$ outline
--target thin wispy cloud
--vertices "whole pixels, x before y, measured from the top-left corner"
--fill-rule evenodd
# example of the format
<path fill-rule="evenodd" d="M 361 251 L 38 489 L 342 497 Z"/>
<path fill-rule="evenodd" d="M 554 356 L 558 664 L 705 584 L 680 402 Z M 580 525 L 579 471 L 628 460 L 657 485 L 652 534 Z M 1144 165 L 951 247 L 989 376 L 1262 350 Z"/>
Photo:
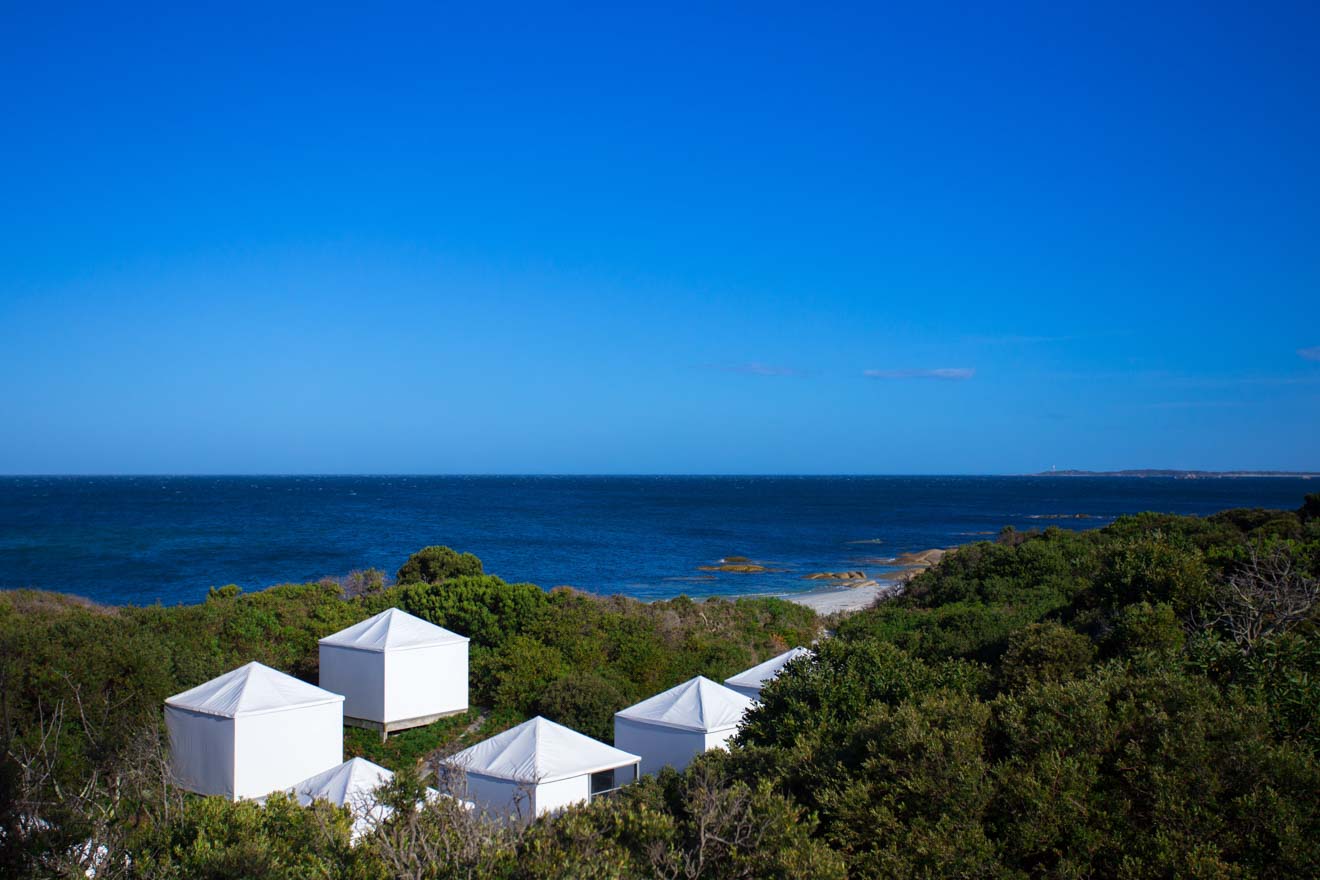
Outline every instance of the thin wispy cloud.
<path fill-rule="evenodd" d="M 974 368 L 953 368 L 947 367 L 930 369 L 905 369 L 891 370 L 869 369 L 863 371 L 863 376 L 875 379 L 890 380 L 923 379 L 951 381 L 960 381 L 972 379 L 976 372 Z"/>
<path fill-rule="evenodd" d="M 773 365 L 759 362 L 750 362 L 735 364 L 705 364 L 700 368 L 714 371 L 765 377 L 787 377 L 804 375 L 801 371 L 793 368 Z"/>
<path fill-rule="evenodd" d="M 1297 354 L 1305 360 L 1314 361 L 1320 361 L 1320 346 L 1313 346 L 1297 350 Z"/>

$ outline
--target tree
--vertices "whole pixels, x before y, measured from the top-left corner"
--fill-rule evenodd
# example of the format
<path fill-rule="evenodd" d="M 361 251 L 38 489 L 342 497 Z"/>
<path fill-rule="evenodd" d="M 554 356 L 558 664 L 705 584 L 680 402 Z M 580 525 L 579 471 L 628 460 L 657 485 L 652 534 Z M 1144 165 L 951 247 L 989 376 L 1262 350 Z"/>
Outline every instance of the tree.
<path fill-rule="evenodd" d="M 483 566 L 481 560 L 471 553 L 460 553 L 446 546 L 437 545 L 424 548 L 412 554 L 396 574 L 396 581 L 401 584 L 424 583 L 436 584 L 459 576 L 478 576 L 483 574 Z"/>
<path fill-rule="evenodd" d="M 1211 622 L 1222 625 L 1245 653 L 1250 653 L 1260 640 L 1289 630 L 1308 619 L 1320 598 L 1320 579 L 1308 576 L 1299 566 L 1291 550 L 1284 544 L 1275 544 L 1266 549 L 1254 544 L 1249 547 L 1247 559 L 1228 576 L 1215 598 L 1216 616 Z"/>

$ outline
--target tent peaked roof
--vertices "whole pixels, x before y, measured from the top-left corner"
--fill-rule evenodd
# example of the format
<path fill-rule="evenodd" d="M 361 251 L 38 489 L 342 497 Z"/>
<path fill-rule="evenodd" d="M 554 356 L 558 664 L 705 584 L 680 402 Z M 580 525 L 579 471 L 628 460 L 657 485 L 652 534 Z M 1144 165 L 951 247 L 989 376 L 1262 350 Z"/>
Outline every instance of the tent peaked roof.
<path fill-rule="evenodd" d="M 551 782 L 640 762 L 640 756 L 620 750 L 539 716 L 453 755 L 449 763 L 470 773 L 529 783 Z"/>
<path fill-rule="evenodd" d="M 356 757 L 294 785 L 294 792 L 301 804 L 306 805 L 317 799 L 326 800 L 340 806 L 357 806 L 358 802 L 370 796 L 379 787 L 389 782 L 394 774 L 385 768 L 359 757 Z"/>
<path fill-rule="evenodd" d="M 396 608 L 391 608 L 376 615 L 319 640 L 320 644 L 380 652 L 388 650 L 398 650 L 464 642 L 469 639 Z"/>
<path fill-rule="evenodd" d="M 776 677 L 787 663 L 799 657 L 808 656 L 812 653 L 809 649 L 798 647 L 794 648 L 725 680 L 725 685 L 759 689 L 763 684 Z"/>
<path fill-rule="evenodd" d="M 736 726 L 753 703 L 748 697 L 702 676 L 698 676 L 677 686 L 618 712 L 616 716 L 631 720 L 702 732 L 725 730 Z"/>
<path fill-rule="evenodd" d="M 343 701 L 345 697 L 322 689 L 257 662 L 251 662 L 196 687 L 170 697 L 165 701 L 168 706 L 224 717 L 260 714 L 294 708 Z"/>

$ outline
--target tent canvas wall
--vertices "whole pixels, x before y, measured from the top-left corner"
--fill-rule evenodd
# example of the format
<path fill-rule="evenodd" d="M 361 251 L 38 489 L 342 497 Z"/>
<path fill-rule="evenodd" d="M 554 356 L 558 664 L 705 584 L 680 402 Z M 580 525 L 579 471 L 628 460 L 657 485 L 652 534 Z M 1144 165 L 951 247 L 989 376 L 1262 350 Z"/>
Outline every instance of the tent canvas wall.
<path fill-rule="evenodd" d="M 492 813 L 525 816 L 541 816 L 573 804 L 600 797 L 636 780 L 639 756 L 610 746 L 541 717 L 537 717 L 460 752 L 448 759 L 449 766 L 466 774 L 468 798 Z"/>
<path fill-rule="evenodd" d="M 393 607 L 319 641 L 320 686 L 345 696 L 344 712 L 346 723 L 378 729 L 384 733 L 430 723 L 439 718 L 468 710 L 468 639 Z"/>
<path fill-rule="evenodd" d="M 165 701 L 165 718 L 171 745 L 171 766 L 177 785 L 201 794 L 254 799 L 284 788 L 342 761 L 342 698 L 254 661 Z"/>
<path fill-rule="evenodd" d="M 725 680 L 725 685 L 752 699 L 758 699 L 762 687 L 777 676 L 787 663 L 799 657 L 811 655 L 811 650 L 800 647 L 794 648 Z"/>
<path fill-rule="evenodd" d="M 752 705 L 752 700 L 740 693 L 703 677 L 699 676 L 614 714 L 614 740 L 616 747 L 641 755 L 640 772 L 652 775 L 667 765 L 681 771 L 699 754 L 713 748 L 722 748 L 734 736 L 745 713 Z"/>

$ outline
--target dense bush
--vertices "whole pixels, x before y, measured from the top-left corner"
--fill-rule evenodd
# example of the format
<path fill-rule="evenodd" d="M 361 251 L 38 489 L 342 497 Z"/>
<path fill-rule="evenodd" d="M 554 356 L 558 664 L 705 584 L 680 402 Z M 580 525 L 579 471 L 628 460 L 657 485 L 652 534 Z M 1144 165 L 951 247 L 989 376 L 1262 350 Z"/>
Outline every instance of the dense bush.
<path fill-rule="evenodd" d="M 1110 653 L 1132 656 L 1148 651 L 1160 654 L 1177 654 L 1184 646 L 1186 639 L 1182 625 L 1172 607 L 1168 603 L 1151 604 L 1145 601 L 1121 608 L 1114 618 L 1114 630 L 1105 644 Z"/>
<path fill-rule="evenodd" d="M 965 691 L 973 689 L 982 681 L 983 671 L 976 665 L 955 659 L 935 664 L 923 662 L 888 643 L 877 640 L 835 639 L 822 642 L 812 656 L 793 659 L 780 676 L 763 688 L 760 702 L 749 712 L 741 735 L 746 744 L 787 749 L 809 741 L 828 741 L 849 726 L 869 708 L 879 704 L 895 704 L 916 694 L 943 688 Z"/>
<path fill-rule="evenodd" d="M 269 798 L 263 807 L 249 801 L 234 803 L 221 798 L 191 798 L 185 801 L 182 812 L 168 823 L 147 829 L 131 838 L 131 865 L 136 875 L 154 878 L 186 880 L 249 880 L 256 877 L 273 880 L 302 880 L 309 877 L 352 877 L 364 868 L 365 853 L 355 853 L 350 845 L 348 812 L 322 803 L 305 810 L 294 799 L 278 793 Z"/>
<path fill-rule="evenodd" d="M 393 736 L 386 744 L 349 730 L 345 750 L 398 769 L 434 751 L 456 748 L 540 712 L 609 740 L 614 711 L 699 673 L 721 678 L 816 636 L 819 622 L 807 608 L 771 599 L 695 603 L 684 599 L 650 605 L 621 597 L 602 598 L 566 590 L 548 594 L 532 584 L 510 584 L 489 575 L 460 575 L 435 584 L 416 583 L 366 591 L 347 598 L 339 582 L 283 586 L 247 594 L 235 587 L 216 588 L 200 605 L 105 608 L 56 594 L 21 591 L 0 593 L 0 814 L 0 875 L 15 875 L 29 857 L 16 841 L 42 846 L 29 833 L 33 816 L 59 816 L 70 834 L 74 826 L 60 795 L 87 780 L 117 778 L 145 731 L 159 731 L 163 699 L 253 659 L 316 682 L 317 639 L 394 605 L 472 637 L 472 714 Z M 43 746 L 58 745 L 36 797 L 22 793 L 35 783 L 19 774 L 13 755 L 41 755 Z M 216 876 L 224 876 L 228 856 L 215 849 Z M 232 819 L 240 826 L 253 817 L 239 810 Z M 204 876 L 196 861 L 177 861 Z"/>
<path fill-rule="evenodd" d="M 1302 505 L 1296 512 L 1296 514 L 1302 524 L 1309 524 L 1313 521 L 1320 520 L 1320 493 L 1311 493 L 1306 496 Z"/>
<path fill-rule="evenodd" d="M 548 684 L 533 701 L 534 713 L 601 740 L 608 741 L 613 739 L 613 715 L 620 707 L 630 705 L 623 688 L 598 674 L 588 673 L 562 675 Z"/>
<path fill-rule="evenodd" d="M 1232 876 L 1244 870 L 1291 877 L 1318 863 L 1316 793 L 1320 787 L 1314 755 L 1299 746 L 1272 741 L 1262 710 L 1239 691 L 1220 692 L 1209 681 L 1171 669 L 1142 673 L 1110 665 L 1085 678 L 1059 683 L 1043 683 L 995 701 L 989 753 L 996 759 L 997 796 L 988 822 L 1009 863 L 1023 867 L 1035 864 L 1064 875 L 1085 869 L 1106 876 Z"/>
<path fill-rule="evenodd" d="M 574 877 L 1314 877 L 1320 859 L 1320 662 L 1316 604 L 1320 585 L 1320 496 L 1309 496 L 1299 511 L 1228 511 L 1206 519 L 1142 513 L 1090 532 L 1011 533 L 960 549 L 911 582 L 904 595 L 835 622 L 835 633 L 767 686 L 732 747 L 600 801 L 524 827 L 492 823 L 444 798 L 419 806 L 421 757 L 475 741 L 537 712 L 606 739 L 614 711 L 699 673 L 718 679 L 817 635 L 820 622 L 804 607 L 776 600 L 638 602 L 534 587 L 452 567 L 345 598 L 339 583 L 287 586 L 252 594 L 221 587 L 199 606 L 105 609 L 46 593 L 0 593 L 0 746 L 0 876 L 80 874 L 90 841 L 105 841 L 97 876 L 114 876 L 128 855 L 146 876 L 447 877 L 489 878 Z M 390 738 L 349 735 L 349 748 L 401 771 L 386 795 L 395 817 L 351 849 L 342 810 L 302 810 L 278 799 L 268 809 L 177 795 L 145 756 L 159 739 L 160 699 L 252 658 L 315 680 L 317 638 L 394 604 L 472 637 L 472 713 Z"/>
<path fill-rule="evenodd" d="M 389 594 L 405 611 L 468 636 L 476 645 L 493 646 L 525 630 L 547 607 L 547 595 L 534 584 L 509 584 L 494 576 L 482 575 L 469 576 L 465 575 L 438 584 L 415 584 L 399 588 Z"/>
<path fill-rule="evenodd" d="M 767 691 L 731 758 L 735 774 L 770 779 L 819 814 L 822 835 L 846 856 L 852 877 L 981 876 L 1310 876 L 1320 864 L 1320 770 L 1316 750 L 1320 723 L 1320 671 L 1314 596 L 1320 539 L 1296 513 L 1239 511 L 1202 519 L 1156 515 L 1126 517 L 1100 532 L 1017 535 L 961 549 L 912 583 L 907 595 L 842 621 L 836 639 L 811 663 L 793 663 Z M 936 674 L 949 657 L 980 658 L 984 676 Z M 1234 641 L 1235 614 L 1247 614 L 1260 638 Z M 854 669 L 839 661 L 850 655 L 868 657 Z"/>
<path fill-rule="evenodd" d="M 1069 628 L 1053 622 L 1029 624 L 1013 634 L 1002 662 L 1001 680 L 1007 689 L 1016 689 L 1032 683 L 1062 681 L 1086 673 L 1096 653 L 1091 639 Z"/>
<path fill-rule="evenodd" d="M 403 584 L 414 583 L 426 583 L 435 584 L 455 577 L 478 576 L 484 574 L 481 559 L 470 553 L 460 553 L 446 546 L 429 546 L 412 554 L 396 574 L 396 581 Z"/>
<path fill-rule="evenodd" d="M 1185 613 L 1198 607 L 1210 597 L 1210 572 L 1203 554 L 1199 549 L 1176 538 L 1156 533 L 1118 541 L 1105 548 L 1092 595 L 1102 605 L 1111 609 L 1138 602 L 1168 602 L 1178 613 Z"/>

